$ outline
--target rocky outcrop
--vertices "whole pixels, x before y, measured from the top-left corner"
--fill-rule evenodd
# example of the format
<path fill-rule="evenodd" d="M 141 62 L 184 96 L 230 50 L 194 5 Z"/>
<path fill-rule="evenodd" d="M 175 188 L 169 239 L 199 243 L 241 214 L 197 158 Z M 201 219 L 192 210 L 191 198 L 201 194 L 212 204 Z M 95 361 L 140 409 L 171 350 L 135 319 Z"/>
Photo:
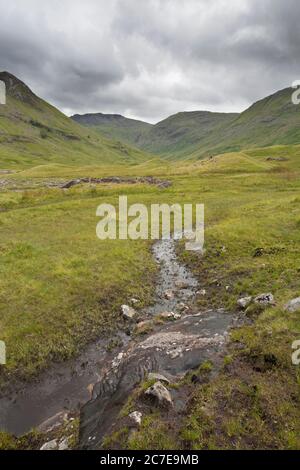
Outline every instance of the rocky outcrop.
<path fill-rule="evenodd" d="M 247 308 L 250 304 L 252 301 L 252 297 L 250 296 L 246 296 L 248 297 L 243 297 L 239 299 L 238 299 L 237 303 L 240 308 L 243 309 Z"/>
<path fill-rule="evenodd" d="M 131 307 L 127 305 L 122 305 L 121 307 L 121 311 L 123 318 L 129 320 L 133 320 L 136 315 L 136 310 Z"/>
<path fill-rule="evenodd" d="M 284 306 L 284 310 L 288 311 L 288 312 L 292 313 L 298 310 L 300 310 L 300 297 L 298 297 L 291 300 Z"/>
<path fill-rule="evenodd" d="M 172 398 L 170 393 L 164 385 L 159 381 L 153 385 L 145 391 L 145 396 L 150 398 L 153 399 L 154 403 L 160 407 L 165 408 L 169 408 L 173 406 L 173 403 Z"/>
<path fill-rule="evenodd" d="M 254 303 L 265 306 L 275 305 L 274 297 L 272 293 L 263 293 L 254 298 Z"/>
<path fill-rule="evenodd" d="M 134 178 L 114 177 L 97 178 L 91 177 L 83 177 L 85 178 L 80 178 L 69 181 L 61 185 L 61 189 L 69 189 L 76 185 L 83 184 L 111 184 L 109 183 L 116 184 L 145 184 L 154 185 L 161 188 L 166 188 L 170 187 L 172 183 L 170 181 L 162 180 L 156 178 L 150 177 L 138 177 Z"/>
<path fill-rule="evenodd" d="M 57 450 L 58 448 L 58 443 L 57 439 L 55 439 L 45 443 L 40 449 L 42 451 L 46 451 Z"/>

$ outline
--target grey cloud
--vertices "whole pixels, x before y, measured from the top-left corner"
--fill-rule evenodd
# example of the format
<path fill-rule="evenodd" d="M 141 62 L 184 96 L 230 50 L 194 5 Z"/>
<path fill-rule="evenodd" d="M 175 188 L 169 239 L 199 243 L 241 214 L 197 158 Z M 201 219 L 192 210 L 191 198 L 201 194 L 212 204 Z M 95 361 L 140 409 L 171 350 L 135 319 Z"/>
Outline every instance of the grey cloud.
<path fill-rule="evenodd" d="M 178 111 L 201 109 L 228 111 L 241 110 L 252 102 L 290 84 L 299 77 L 299 61 L 300 31 L 298 25 L 300 17 L 300 2 L 296 0 L 198 0 L 102 0 L 53 0 L 49 3 L 36 0 L 10 0 L 9 5 L 4 0 L 0 0 L 1 15 L 0 32 L 0 69 L 6 69 L 20 77 L 40 95 L 68 113 L 79 112 L 115 112 L 152 121 L 156 121 Z"/>

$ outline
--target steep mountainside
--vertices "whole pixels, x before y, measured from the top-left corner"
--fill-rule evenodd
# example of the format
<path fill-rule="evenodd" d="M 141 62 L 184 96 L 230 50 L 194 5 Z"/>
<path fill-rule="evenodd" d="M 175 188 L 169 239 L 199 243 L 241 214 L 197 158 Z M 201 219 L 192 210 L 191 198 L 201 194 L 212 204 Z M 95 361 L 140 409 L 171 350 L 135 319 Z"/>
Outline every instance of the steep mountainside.
<path fill-rule="evenodd" d="M 293 92 L 293 88 L 286 88 L 255 103 L 230 123 L 219 130 L 218 135 L 212 134 L 207 136 L 197 150 L 193 156 L 200 155 L 206 152 L 219 153 L 239 150 L 252 147 L 265 147 L 275 145 L 288 145 L 300 143 L 300 107 L 293 104 L 291 98 Z"/>
<path fill-rule="evenodd" d="M 0 80 L 5 83 L 7 96 L 6 105 L 0 105 L 0 168 L 9 168 L 33 166 L 45 163 L 53 162 L 66 164 L 115 163 L 131 163 L 143 161 L 147 158 L 145 154 L 137 149 L 133 149 L 122 143 L 110 141 L 91 130 L 79 125 L 52 106 L 37 96 L 28 88 L 26 84 L 7 72 L 1 72 Z"/>

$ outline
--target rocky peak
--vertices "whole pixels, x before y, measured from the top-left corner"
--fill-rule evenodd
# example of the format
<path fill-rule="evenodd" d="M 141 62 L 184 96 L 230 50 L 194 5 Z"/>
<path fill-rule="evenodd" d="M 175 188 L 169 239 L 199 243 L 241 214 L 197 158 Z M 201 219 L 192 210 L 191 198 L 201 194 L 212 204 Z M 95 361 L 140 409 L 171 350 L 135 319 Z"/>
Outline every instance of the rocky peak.
<path fill-rule="evenodd" d="M 0 73 L 0 81 L 4 82 L 6 86 L 6 91 L 7 95 L 11 97 L 32 105 L 37 104 L 38 102 L 38 98 L 30 89 L 26 84 L 10 73 L 6 71 Z"/>

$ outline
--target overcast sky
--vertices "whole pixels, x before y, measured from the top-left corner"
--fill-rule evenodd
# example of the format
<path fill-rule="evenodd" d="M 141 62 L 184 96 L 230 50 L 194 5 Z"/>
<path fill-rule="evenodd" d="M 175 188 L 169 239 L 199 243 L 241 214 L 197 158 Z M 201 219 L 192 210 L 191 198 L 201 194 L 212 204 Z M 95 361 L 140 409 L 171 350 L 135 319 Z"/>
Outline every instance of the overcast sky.
<path fill-rule="evenodd" d="M 0 0 L 0 69 L 9 71 L 25 81 L 37 94 L 54 104 L 67 114 L 91 112 L 118 113 L 154 122 L 176 112 L 186 110 L 241 111 L 254 101 L 287 86 L 300 77 L 300 0 L 83 0 Z"/>

